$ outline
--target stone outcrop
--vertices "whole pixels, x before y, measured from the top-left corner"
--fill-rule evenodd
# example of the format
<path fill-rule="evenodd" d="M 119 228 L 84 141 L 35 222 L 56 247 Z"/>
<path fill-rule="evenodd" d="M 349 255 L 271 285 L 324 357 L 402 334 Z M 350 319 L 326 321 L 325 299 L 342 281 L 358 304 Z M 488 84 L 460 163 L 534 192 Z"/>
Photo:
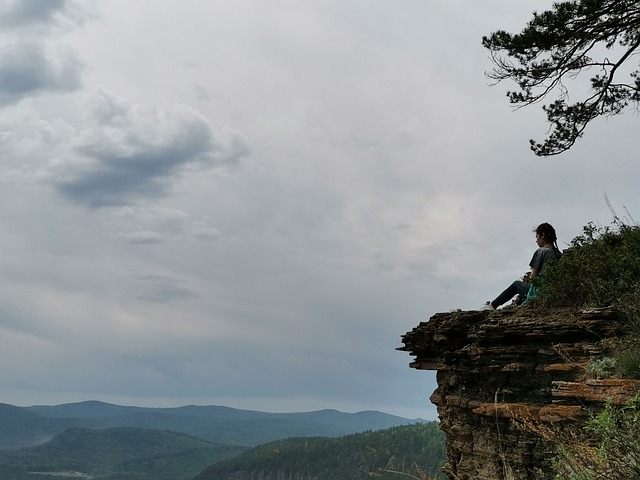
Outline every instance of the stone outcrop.
<path fill-rule="evenodd" d="M 494 311 L 459 311 L 437 314 L 402 337 L 403 346 L 398 349 L 408 352 L 416 359 L 409 365 L 418 370 L 436 370 L 438 386 L 430 399 L 437 407 L 442 429 L 446 434 L 448 462 L 444 471 L 451 480 L 534 479 L 537 471 L 547 472 L 554 453 L 553 445 L 528 428 L 523 428 L 522 423 L 558 429 L 579 429 L 594 409 L 599 409 L 607 399 L 621 404 L 640 390 L 639 381 L 615 379 L 601 380 L 588 379 L 585 373 L 590 362 L 607 354 L 607 339 L 615 339 L 623 334 L 622 325 L 611 308 L 577 312 L 569 310 L 543 311 L 529 307 Z"/>

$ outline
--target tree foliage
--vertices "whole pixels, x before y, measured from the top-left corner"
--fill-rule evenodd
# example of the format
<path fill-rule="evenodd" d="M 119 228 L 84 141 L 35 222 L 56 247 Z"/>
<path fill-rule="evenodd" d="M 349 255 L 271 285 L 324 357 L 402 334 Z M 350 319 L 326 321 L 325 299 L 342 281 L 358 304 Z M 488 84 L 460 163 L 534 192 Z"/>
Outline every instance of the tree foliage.
<path fill-rule="evenodd" d="M 550 133 L 542 143 L 530 139 L 531 148 L 537 156 L 555 155 L 570 149 L 583 134 L 589 122 L 598 117 L 621 114 L 628 106 L 640 104 L 640 73 L 632 59 L 640 46 L 640 3 L 636 0 L 575 0 L 555 3 L 551 9 L 540 13 L 534 12 L 533 17 L 520 33 L 513 34 L 500 30 L 482 38 L 483 45 L 490 50 L 494 67 L 486 76 L 496 81 L 513 80 L 520 89 L 506 92 L 510 102 L 517 107 L 529 106 L 555 95 L 555 100 L 542 106 L 550 126 Z M 578 101 L 570 102 L 568 82 L 584 77 L 587 72 L 591 73 L 590 86 Z"/>
<path fill-rule="evenodd" d="M 444 435 L 437 422 L 401 426 L 383 430 L 353 434 L 338 438 L 322 437 L 292 438 L 269 443 L 252 449 L 234 458 L 213 464 L 193 480 L 246 480 L 250 479 L 277 480 L 282 479 L 313 480 L 398 480 L 404 478 L 444 478 L 439 471 L 445 461 Z"/>

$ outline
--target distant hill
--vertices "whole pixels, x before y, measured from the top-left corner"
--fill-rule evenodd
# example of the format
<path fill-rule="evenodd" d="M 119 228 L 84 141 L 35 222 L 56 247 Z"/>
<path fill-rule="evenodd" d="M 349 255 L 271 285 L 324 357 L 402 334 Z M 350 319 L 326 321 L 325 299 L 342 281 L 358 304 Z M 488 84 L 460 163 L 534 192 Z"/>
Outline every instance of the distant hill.
<path fill-rule="evenodd" d="M 188 480 L 211 463 L 234 456 L 244 451 L 246 447 L 221 446 L 207 441 L 172 432 L 122 427 L 124 428 L 99 429 L 69 428 L 42 445 L 19 450 L 6 450 L 0 453 L 0 479 L 5 480 L 27 480 L 70 477 L 77 478 L 99 478 L 103 480 Z"/>
<path fill-rule="evenodd" d="M 44 442 L 63 430 L 68 427 L 85 425 L 88 423 L 81 419 L 47 418 L 29 411 L 27 409 L 6 404 L 0 404 L 0 449 L 11 448 L 18 448 L 35 445 Z"/>
<path fill-rule="evenodd" d="M 275 440 L 291 437 L 329 436 L 334 437 L 369 430 L 376 430 L 417 422 L 413 420 L 374 411 L 366 411 L 355 413 L 347 413 L 331 410 L 296 413 L 270 413 L 237 409 L 221 406 L 187 406 L 172 408 L 151 408 L 124 406 L 94 401 L 52 406 L 17 407 L 0 404 L 0 449 L 9 449 L 35 445 L 49 439 L 66 428 L 79 426 L 99 428 L 132 427 L 180 432 L 219 444 L 246 446 L 254 446 Z"/>
<path fill-rule="evenodd" d="M 240 455 L 210 466 L 193 480 L 278 480 L 285 479 L 308 480 L 372 480 L 397 480 L 407 475 L 423 479 L 425 474 L 432 478 L 445 478 L 439 471 L 445 460 L 444 435 L 437 422 L 421 423 L 350 435 L 339 438 L 294 438 L 273 442 L 251 449 Z"/>

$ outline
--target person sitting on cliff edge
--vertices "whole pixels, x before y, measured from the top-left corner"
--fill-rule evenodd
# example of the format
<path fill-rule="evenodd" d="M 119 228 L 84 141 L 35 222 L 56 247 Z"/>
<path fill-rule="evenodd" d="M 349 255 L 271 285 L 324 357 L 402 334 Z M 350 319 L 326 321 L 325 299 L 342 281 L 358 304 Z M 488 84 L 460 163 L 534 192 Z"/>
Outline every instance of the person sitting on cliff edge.
<path fill-rule="evenodd" d="M 532 259 L 529 265 L 531 270 L 528 276 L 531 281 L 536 278 L 541 276 L 543 268 L 546 262 L 558 260 L 562 254 L 557 245 L 557 238 L 555 230 L 549 223 L 541 223 L 535 230 L 536 238 L 536 242 L 539 248 L 534 252 Z M 518 295 L 515 304 L 519 306 L 523 304 L 527 298 L 535 295 L 535 288 L 533 284 L 527 283 L 521 280 L 516 280 L 508 287 L 494 300 L 483 305 L 479 310 L 494 310 Z"/>

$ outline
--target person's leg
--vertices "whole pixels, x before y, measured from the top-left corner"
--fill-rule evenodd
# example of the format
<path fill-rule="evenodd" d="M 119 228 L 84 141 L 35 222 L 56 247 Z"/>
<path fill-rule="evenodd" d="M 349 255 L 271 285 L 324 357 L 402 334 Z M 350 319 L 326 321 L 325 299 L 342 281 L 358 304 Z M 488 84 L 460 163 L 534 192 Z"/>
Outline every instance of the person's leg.
<path fill-rule="evenodd" d="M 525 297 L 528 291 L 528 287 L 523 281 L 516 280 L 506 289 L 494 300 L 490 302 L 493 307 L 497 308 L 510 300 L 516 295 L 520 295 Z"/>

